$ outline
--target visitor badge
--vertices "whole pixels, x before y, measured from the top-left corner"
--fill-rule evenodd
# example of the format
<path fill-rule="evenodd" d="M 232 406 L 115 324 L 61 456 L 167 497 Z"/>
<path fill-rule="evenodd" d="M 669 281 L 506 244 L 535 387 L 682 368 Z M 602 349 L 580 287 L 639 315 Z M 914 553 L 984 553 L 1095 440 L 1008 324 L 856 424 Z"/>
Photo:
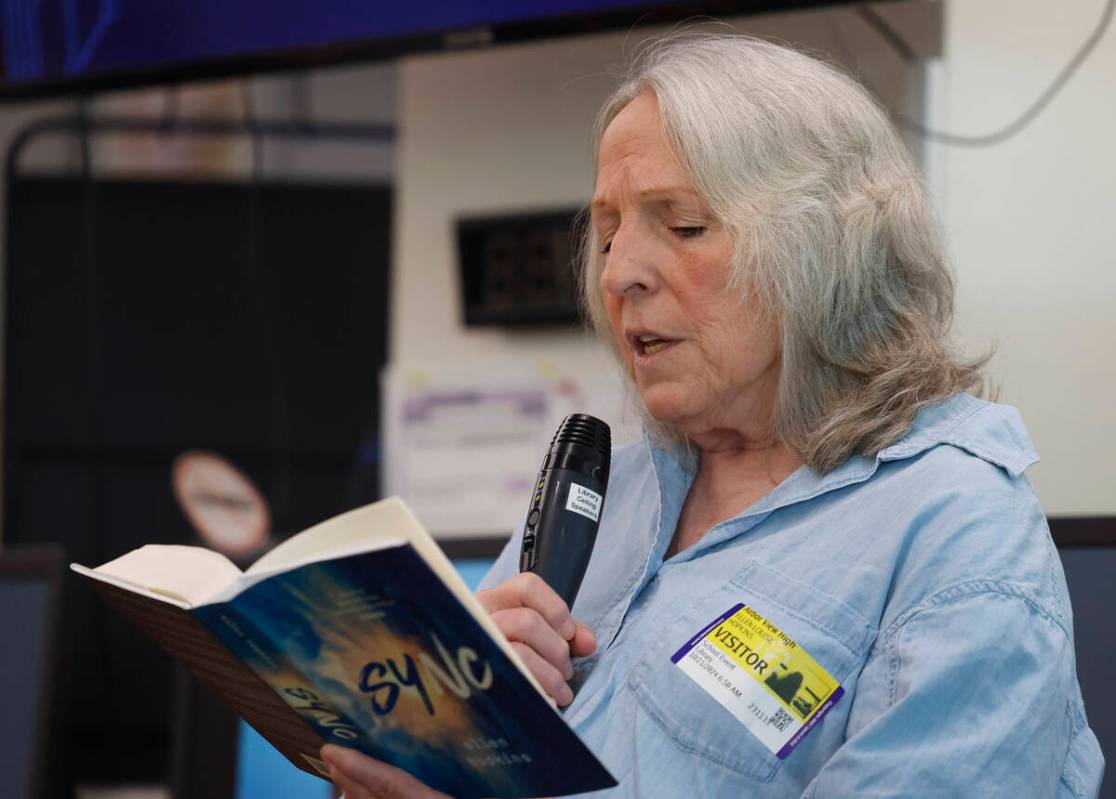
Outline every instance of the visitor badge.
<path fill-rule="evenodd" d="M 734 606 L 696 634 L 672 656 L 671 660 L 738 720 L 780 759 L 785 759 L 841 697 L 844 688 L 787 635 L 749 606 L 742 603 Z"/>

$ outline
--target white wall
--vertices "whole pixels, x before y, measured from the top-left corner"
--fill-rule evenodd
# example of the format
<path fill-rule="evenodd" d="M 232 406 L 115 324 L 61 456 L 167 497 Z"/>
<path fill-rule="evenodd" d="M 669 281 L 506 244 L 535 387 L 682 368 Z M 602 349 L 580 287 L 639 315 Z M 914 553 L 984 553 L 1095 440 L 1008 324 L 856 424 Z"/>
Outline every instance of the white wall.
<path fill-rule="evenodd" d="M 453 220 L 460 214 L 563 208 L 583 204 L 592 181 L 587 133 L 597 106 L 614 81 L 600 69 L 616 53 L 621 40 L 611 37 L 589 37 L 483 51 L 405 59 L 401 66 L 392 292 L 391 354 L 395 364 L 445 360 L 485 362 L 503 357 L 549 357 L 561 362 L 584 359 L 605 369 L 603 355 L 582 336 L 463 328 L 453 238 Z"/>
<path fill-rule="evenodd" d="M 934 156 L 942 161 L 945 219 L 960 284 L 958 330 L 971 348 L 997 341 L 991 374 L 1001 387 L 1001 400 L 1019 406 L 1043 459 L 1029 473 L 1049 514 L 1116 514 L 1116 474 L 1111 461 L 1116 448 L 1116 94 L 1116 30 L 1110 29 L 1098 48 L 1044 114 L 1018 136 L 994 148 L 974 150 L 951 148 Z M 948 5 L 943 72 L 943 117 L 938 124 L 958 133 L 986 134 L 1014 119 L 1041 93 L 1092 31 L 1105 3 L 1101 0 L 1061 3 L 1009 0 L 966 0 Z"/>

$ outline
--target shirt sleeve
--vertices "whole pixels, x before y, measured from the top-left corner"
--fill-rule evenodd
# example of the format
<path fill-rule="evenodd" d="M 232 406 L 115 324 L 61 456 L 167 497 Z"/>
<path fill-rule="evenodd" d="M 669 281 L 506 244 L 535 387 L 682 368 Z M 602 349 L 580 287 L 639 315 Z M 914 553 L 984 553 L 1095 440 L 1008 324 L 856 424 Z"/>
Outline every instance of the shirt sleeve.
<path fill-rule="evenodd" d="M 859 678 L 843 744 L 807 788 L 803 797 L 945 797 L 978 796 L 984 799 L 1075 796 L 1061 780 L 1071 741 L 1084 723 L 1073 711 L 1075 663 L 1071 638 L 1060 622 L 1014 584 L 981 580 L 941 590 L 900 619 L 881 636 Z"/>

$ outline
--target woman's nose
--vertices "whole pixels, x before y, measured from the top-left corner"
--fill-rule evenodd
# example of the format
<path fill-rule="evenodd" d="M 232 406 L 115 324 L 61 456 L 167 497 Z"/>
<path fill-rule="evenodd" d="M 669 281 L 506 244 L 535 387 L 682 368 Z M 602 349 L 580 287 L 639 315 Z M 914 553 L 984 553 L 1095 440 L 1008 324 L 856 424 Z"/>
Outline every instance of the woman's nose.
<path fill-rule="evenodd" d="M 617 296 L 630 296 L 636 293 L 644 294 L 654 292 L 658 285 L 658 280 L 654 249 L 652 245 L 637 233 L 626 233 L 619 230 L 611 241 L 601 276 L 601 283 L 604 290 Z"/>

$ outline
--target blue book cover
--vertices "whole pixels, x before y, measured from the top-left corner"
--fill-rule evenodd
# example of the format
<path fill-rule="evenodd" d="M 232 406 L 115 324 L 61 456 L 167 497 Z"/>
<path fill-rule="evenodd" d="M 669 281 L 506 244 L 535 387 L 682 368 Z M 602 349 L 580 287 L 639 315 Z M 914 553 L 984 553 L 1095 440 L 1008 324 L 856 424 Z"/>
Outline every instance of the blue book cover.
<path fill-rule="evenodd" d="M 394 498 L 348 512 L 292 537 L 243 572 L 219 554 L 195 547 L 148 545 L 94 569 L 73 564 L 107 599 L 211 688 L 298 768 L 329 778 L 317 752 L 327 742 L 356 749 L 405 770 L 437 790 L 459 798 L 560 796 L 616 786 L 616 781 L 562 719 L 442 553 L 402 501 Z"/>

